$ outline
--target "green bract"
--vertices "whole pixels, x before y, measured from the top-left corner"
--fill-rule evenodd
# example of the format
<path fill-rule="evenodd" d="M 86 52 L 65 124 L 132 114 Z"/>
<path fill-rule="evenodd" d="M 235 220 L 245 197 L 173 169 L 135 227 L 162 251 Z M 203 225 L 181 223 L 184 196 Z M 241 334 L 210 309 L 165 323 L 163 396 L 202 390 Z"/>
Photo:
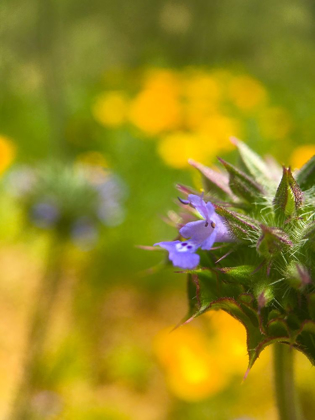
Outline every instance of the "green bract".
<path fill-rule="evenodd" d="M 215 248 L 210 251 L 201 251 L 200 268 L 188 271 L 189 314 L 185 320 L 187 322 L 211 309 L 223 309 L 243 324 L 247 332 L 247 343 L 249 358 L 249 368 L 253 365 L 261 352 L 268 345 L 276 342 L 285 343 L 301 351 L 315 364 L 315 179 L 315 158 L 313 158 L 296 173 L 292 173 L 290 168 L 282 168 L 271 159 L 267 163 L 240 141 L 234 140 L 240 156 L 240 165 L 237 167 L 220 159 L 226 173 L 220 173 L 193 161 L 189 162 L 201 172 L 204 182 L 204 200 L 212 202 L 218 215 L 222 217 L 235 241 Z M 190 193 L 189 189 L 181 188 L 181 192 Z"/>

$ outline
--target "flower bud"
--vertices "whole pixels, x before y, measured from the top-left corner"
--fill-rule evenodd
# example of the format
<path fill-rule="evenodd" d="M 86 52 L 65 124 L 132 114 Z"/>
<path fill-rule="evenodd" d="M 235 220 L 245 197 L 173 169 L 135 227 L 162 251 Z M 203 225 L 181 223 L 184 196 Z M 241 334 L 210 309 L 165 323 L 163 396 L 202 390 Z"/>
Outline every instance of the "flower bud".
<path fill-rule="evenodd" d="M 303 288 L 309 284 L 311 283 L 311 278 L 308 269 L 304 266 L 295 262 L 293 262 L 288 266 L 286 274 L 286 278 L 289 283 L 291 287 L 298 290 Z"/>
<path fill-rule="evenodd" d="M 266 306 L 273 300 L 274 296 L 272 288 L 267 286 L 268 287 L 266 287 L 262 289 L 259 288 L 256 299 L 257 299 L 258 307 L 260 309 L 264 308 Z"/>
<path fill-rule="evenodd" d="M 264 226 L 266 225 L 261 225 L 262 233 L 257 243 L 257 252 L 268 259 L 273 258 L 293 245 L 292 241 L 290 239 L 286 233 L 282 230 L 277 228 L 270 227 Z"/>
<path fill-rule="evenodd" d="M 301 189 L 291 173 L 291 169 L 283 167 L 283 175 L 277 190 L 275 197 L 273 201 L 274 209 L 276 215 L 280 220 L 288 217 L 293 216 L 297 213 L 301 206 L 303 201 L 303 194 Z"/>

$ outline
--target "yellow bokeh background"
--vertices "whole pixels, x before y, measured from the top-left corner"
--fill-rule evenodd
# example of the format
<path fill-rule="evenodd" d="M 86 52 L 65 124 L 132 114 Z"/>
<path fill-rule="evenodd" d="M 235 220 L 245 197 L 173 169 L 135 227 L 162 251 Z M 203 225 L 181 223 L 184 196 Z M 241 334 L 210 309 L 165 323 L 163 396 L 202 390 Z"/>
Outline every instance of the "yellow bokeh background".
<path fill-rule="evenodd" d="M 218 154 L 233 150 L 229 137 L 247 137 L 250 128 L 253 124 L 260 136 L 271 141 L 278 141 L 289 137 L 293 129 L 292 119 L 287 111 L 278 105 L 273 104 L 266 89 L 261 82 L 246 74 L 238 74 L 222 69 L 212 70 L 189 68 L 179 71 L 152 68 L 142 73 L 141 88 L 135 93 L 127 89 L 104 92 L 96 98 L 93 108 L 93 114 L 96 120 L 105 127 L 114 128 L 125 126 L 135 129 L 140 137 L 157 141 L 157 151 L 164 162 L 171 167 L 179 169 L 188 167 L 188 159 L 192 158 L 206 164 L 212 162 Z"/>

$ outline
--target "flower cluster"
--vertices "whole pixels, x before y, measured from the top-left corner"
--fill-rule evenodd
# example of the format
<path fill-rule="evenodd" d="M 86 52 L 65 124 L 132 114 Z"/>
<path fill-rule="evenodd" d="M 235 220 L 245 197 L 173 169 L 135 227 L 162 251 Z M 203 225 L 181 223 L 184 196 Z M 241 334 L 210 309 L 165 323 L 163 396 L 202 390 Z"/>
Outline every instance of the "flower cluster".
<path fill-rule="evenodd" d="M 250 368 L 265 347 L 275 342 L 285 343 L 302 351 L 315 365 L 315 188 L 315 155 L 301 169 L 293 173 L 290 168 L 280 166 L 271 158 L 266 162 L 242 142 L 234 139 L 239 152 L 240 168 L 219 159 L 228 174 L 219 172 L 194 161 L 189 161 L 203 176 L 205 195 L 201 197 L 195 194 L 187 187 L 179 186 L 180 191 L 188 195 L 187 199 L 181 200 L 184 205 L 192 206 L 202 219 L 179 226 L 179 233 L 186 241 L 161 242 L 157 244 L 169 251 L 169 257 L 174 265 L 188 270 L 188 290 L 190 307 L 186 322 L 211 309 L 223 309 L 243 324 L 247 332 L 247 342 Z M 220 246 L 212 247 L 215 242 L 225 242 Z"/>
<path fill-rule="evenodd" d="M 7 176 L 6 183 L 9 192 L 18 199 L 26 217 L 27 221 L 40 228 L 54 230 L 66 237 L 70 237 L 75 244 L 84 249 L 88 249 L 95 244 L 98 238 L 100 225 L 113 226 L 120 224 L 124 218 L 124 210 L 122 204 L 126 194 L 126 187 L 119 177 L 98 165 L 85 163 L 79 163 L 75 165 L 47 164 L 34 169 L 28 166 L 22 166 L 11 171 Z"/>
<path fill-rule="evenodd" d="M 199 248 L 202 250 L 210 250 L 215 242 L 225 242 L 233 240 L 221 217 L 217 214 L 215 212 L 213 205 L 209 202 L 205 202 L 202 197 L 196 195 L 190 194 L 187 200 L 179 200 L 184 204 L 192 206 L 204 220 L 193 221 L 188 223 L 181 228 L 179 232 L 182 237 L 188 239 L 183 242 L 178 240 L 174 241 L 162 242 L 155 244 L 169 251 L 169 257 L 175 266 L 185 269 L 194 269 L 199 263 L 200 257 L 196 252 Z"/>
<path fill-rule="evenodd" d="M 238 74 L 224 69 L 210 70 L 194 68 L 187 68 L 180 71 L 165 69 L 150 69 L 140 74 L 125 74 L 121 82 L 116 82 L 116 89 L 102 93 L 97 97 L 93 106 L 93 114 L 96 120 L 106 127 L 115 128 L 127 125 L 141 137 L 157 140 L 157 151 L 167 165 L 177 168 L 185 168 L 189 157 L 204 163 L 214 159 L 217 154 L 231 150 L 230 136 L 247 136 L 256 132 L 256 141 L 262 139 L 273 141 L 282 140 L 292 133 L 293 125 L 290 117 L 285 109 L 273 105 L 264 86 L 257 79 L 245 74 Z"/>

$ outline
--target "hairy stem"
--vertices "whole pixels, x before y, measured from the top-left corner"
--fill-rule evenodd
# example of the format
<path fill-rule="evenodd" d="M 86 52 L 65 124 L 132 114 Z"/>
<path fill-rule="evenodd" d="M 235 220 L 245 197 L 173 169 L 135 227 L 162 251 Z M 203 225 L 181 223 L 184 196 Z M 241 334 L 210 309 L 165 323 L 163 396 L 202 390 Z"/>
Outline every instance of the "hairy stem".
<path fill-rule="evenodd" d="M 274 367 L 276 400 L 279 414 L 279 420 L 303 420 L 303 418 L 298 402 L 294 381 L 293 348 L 287 345 L 275 343 L 274 348 Z"/>

